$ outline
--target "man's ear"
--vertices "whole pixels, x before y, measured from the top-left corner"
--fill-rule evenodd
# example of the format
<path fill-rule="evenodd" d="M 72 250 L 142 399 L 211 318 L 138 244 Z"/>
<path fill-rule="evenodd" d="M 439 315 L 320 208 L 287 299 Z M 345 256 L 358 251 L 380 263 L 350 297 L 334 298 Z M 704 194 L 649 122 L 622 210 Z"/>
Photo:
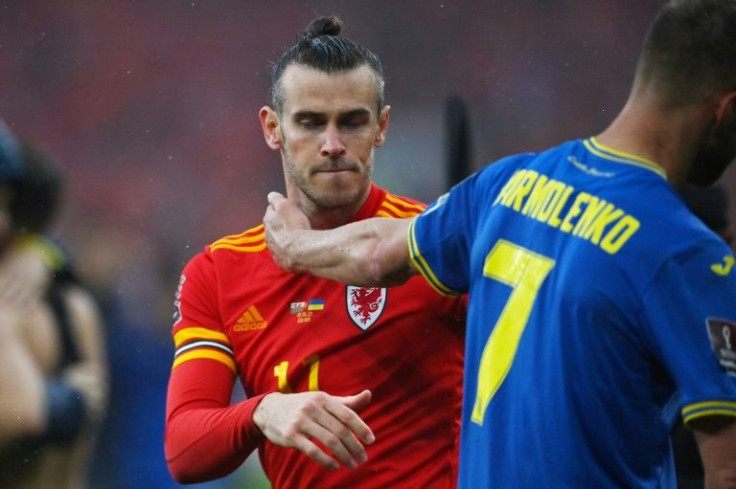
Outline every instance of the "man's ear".
<path fill-rule="evenodd" d="M 263 106 L 259 112 L 259 117 L 265 141 L 270 148 L 274 150 L 281 150 L 282 146 L 280 124 L 279 118 L 276 112 L 269 106 Z"/>
<path fill-rule="evenodd" d="M 736 119 L 736 92 L 731 92 L 722 97 L 719 103 L 716 113 L 716 124 L 720 125 Z"/>
<path fill-rule="evenodd" d="M 386 137 L 390 116 L 390 106 L 386 105 L 381 111 L 378 118 L 378 131 L 376 134 L 374 141 L 374 146 L 379 147 L 385 143 Z"/>

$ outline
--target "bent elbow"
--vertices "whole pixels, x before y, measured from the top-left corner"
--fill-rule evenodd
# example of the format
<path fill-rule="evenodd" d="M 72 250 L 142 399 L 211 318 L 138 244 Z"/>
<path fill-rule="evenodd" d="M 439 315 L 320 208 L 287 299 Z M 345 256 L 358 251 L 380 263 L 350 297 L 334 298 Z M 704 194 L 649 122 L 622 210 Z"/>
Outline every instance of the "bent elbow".
<path fill-rule="evenodd" d="M 172 478 L 179 484 L 191 484 L 205 482 L 210 480 L 191 470 L 191 467 L 184 463 L 173 461 L 167 461 L 168 470 Z"/>

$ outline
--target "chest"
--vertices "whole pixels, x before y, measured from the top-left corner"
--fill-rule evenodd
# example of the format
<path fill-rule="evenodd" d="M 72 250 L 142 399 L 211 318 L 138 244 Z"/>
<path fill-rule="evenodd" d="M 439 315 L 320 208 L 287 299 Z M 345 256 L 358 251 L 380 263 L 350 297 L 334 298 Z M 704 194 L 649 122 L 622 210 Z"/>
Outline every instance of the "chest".
<path fill-rule="evenodd" d="M 458 350 L 462 335 L 457 299 L 449 299 L 438 295 L 418 276 L 399 288 L 360 288 L 303 275 L 291 275 L 265 264 L 255 273 L 248 273 L 250 280 L 234 280 L 239 274 L 237 269 L 229 269 L 230 277 L 223 277 L 218 285 L 219 311 L 224 331 L 231 343 L 245 389 L 251 394 L 273 390 L 288 392 L 315 390 L 345 391 L 377 383 L 385 383 L 419 371 L 423 376 L 432 370 L 437 355 Z"/>

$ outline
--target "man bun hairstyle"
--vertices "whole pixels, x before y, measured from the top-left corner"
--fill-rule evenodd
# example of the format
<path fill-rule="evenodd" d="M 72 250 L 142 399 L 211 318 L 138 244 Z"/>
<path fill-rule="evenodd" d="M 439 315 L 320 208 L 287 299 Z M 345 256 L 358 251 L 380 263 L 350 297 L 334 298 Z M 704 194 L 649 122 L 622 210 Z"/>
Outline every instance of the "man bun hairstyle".
<path fill-rule="evenodd" d="M 283 104 L 283 95 L 280 85 L 280 81 L 286 68 L 293 64 L 320 71 L 330 74 L 345 72 L 367 65 L 374 73 L 376 85 L 377 109 L 380 113 L 384 100 L 384 77 L 380 59 L 372 52 L 360 44 L 339 35 L 344 24 L 337 16 L 324 16 L 313 20 L 305 29 L 295 44 L 287 48 L 272 68 L 271 91 L 271 103 L 278 114 L 282 114 Z"/>

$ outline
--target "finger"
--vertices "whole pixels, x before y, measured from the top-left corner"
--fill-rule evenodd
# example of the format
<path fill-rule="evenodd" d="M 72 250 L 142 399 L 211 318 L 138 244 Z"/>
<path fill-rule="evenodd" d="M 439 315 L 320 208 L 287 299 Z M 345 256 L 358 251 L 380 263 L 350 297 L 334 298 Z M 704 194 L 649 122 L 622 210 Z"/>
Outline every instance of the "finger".
<path fill-rule="evenodd" d="M 328 413 L 323 411 L 321 416 L 303 426 L 302 431 L 306 434 L 317 440 L 323 445 L 330 450 L 335 457 L 344 465 L 350 468 L 354 468 L 357 466 L 356 459 L 362 462 L 368 459 L 364 449 L 351 431 Z"/>
<path fill-rule="evenodd" d="M 360 410 L 367 406 L 370 402 L 372 395 L 371 390 L 365 390 L 358 394 L 353 396 L 346 396 L 341 398 L 337 398 L 339 402 L 343 403 L 344 409 L 336 409 L 332 414 L 351 429 L 351 431 L 357 434 L 366 444 L 371 444 L 375 441 L 375 437 L 372 431 L 368 426 L 355 412 Z"/>
<path fill-rule="evenodd" d="M 372 391 L 366 389 L 358 394 L 350 396 L 346 396 L 339 398 L 346 406 L 355 411 L 358 411 L 366 407 L 370 402 L 372 398 Z"/>
<path fill-rule="evenodd" d="M 339 469 L 339 463 L 320 449 L 317 445 L 312 442 L 304 435 L 296 435 L 292 440 L 294 448 L 302 452 L 321 465 L 329 469 L 334 470 Z"/>

